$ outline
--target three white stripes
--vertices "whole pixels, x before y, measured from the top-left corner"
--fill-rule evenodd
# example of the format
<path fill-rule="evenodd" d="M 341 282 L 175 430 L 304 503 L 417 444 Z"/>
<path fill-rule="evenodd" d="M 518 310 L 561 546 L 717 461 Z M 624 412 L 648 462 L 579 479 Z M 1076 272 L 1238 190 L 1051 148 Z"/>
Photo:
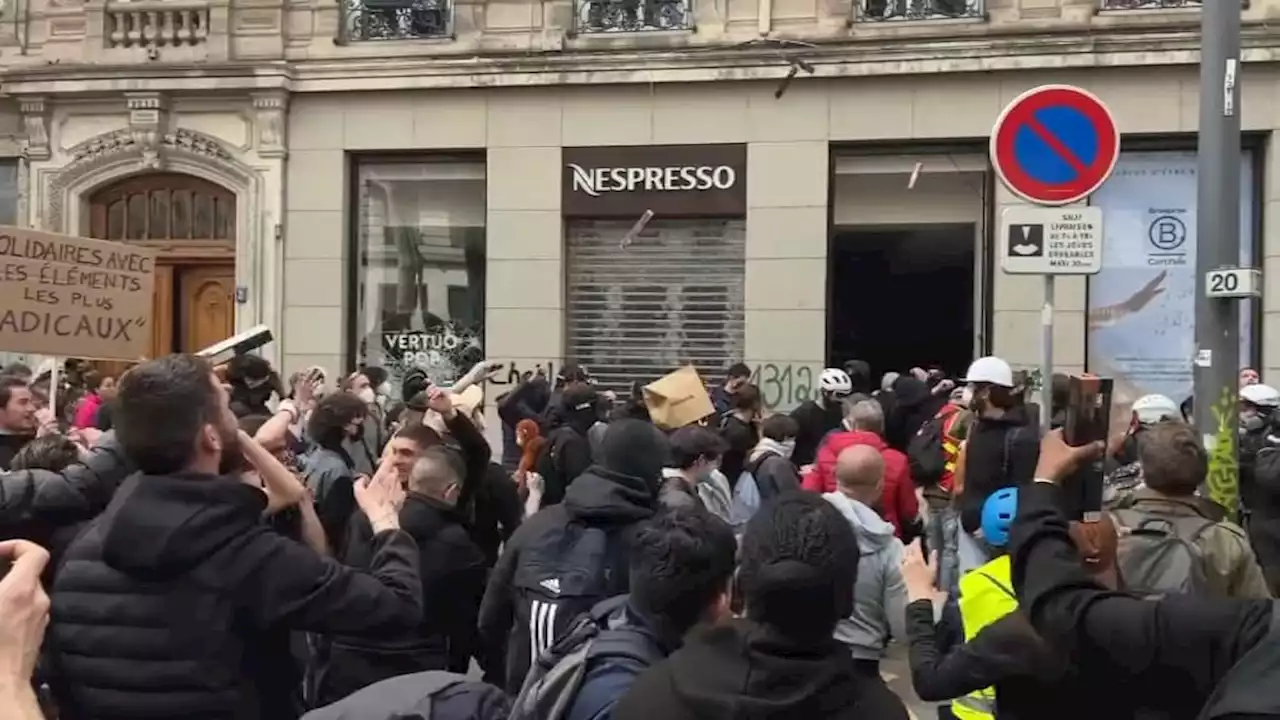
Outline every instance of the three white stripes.
<path fill-rule="evenodd" d="M 531 604 L 530 621 L 530 644 L 531 652 L 530 661 L 531 665 L 555 642 L 555 625 L 556 613 L 558 608 L 557 604 L 534 600 Z"/>

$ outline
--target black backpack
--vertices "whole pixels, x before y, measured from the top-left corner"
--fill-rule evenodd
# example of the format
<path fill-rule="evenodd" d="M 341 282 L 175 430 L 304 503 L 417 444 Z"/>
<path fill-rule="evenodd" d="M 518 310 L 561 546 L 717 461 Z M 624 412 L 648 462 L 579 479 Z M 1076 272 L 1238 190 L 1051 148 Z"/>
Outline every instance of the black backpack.
<path fill-rule="evenodd" d="M 938 484 L 941 480 L 946 466 L 946 460 L 943 444 L 943 434 L 946 423 L 958 410 L 934 417 L 920 427 L 916 434 L 909 440 L 906 453 L 911 476 L 917 486 L 930 486 Z"/>
<path fill-rule="evenodd" d="M 302 720 L 506 720 L 510 711 L 510 700 L 500 689 L 485 683 L 473 681 L 465 676 L 439 671 L 428 671 L 395 677 L 371 685 L 335 703 L 306 713 Z"/>
<path fill-rule="evenodd" d="M 566 477 L 567 473 L 564 467 L 563 452 L 565 445 L 577 436 L 576 430 L 562 425 L 551 432 L 543 446 L 535 463 L 535 471 L 544 478 L 545 485 L 543 507 L 559 503 L 563 498 L 568 485 L 576 478 Z"/>
<path fill-rule="evenodd" d="M 629 524 L 591 525 L 576 520 L 531 537 L 522 549 L 512 581 L 516 602 L 516 621 L 525 623 L 531 664 L 567 632 L 578 616 L 588 612 L 599 602 L 627 592 L 629 588 L 628 539 Z"/>
<path fill-rule="evenodd" d="M 619 659 L 646 667 L 658 664 L 664 657 L 662 650 L 651 638 L 636 630 L 618 627 L 625 621 L 626 595 L 600 602 L 588 612 L 580 615 L 562 637 L 536 658 L 513 705 L 510 720 L 561 720 L 566 717 L 576 699 L 585 679 L 589 663 Z"/>

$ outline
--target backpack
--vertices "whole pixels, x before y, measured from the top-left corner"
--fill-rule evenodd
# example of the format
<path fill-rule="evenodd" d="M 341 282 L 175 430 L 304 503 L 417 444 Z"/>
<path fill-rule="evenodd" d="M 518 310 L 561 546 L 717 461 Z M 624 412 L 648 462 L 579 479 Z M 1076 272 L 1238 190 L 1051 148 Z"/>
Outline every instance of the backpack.
<path fill-rule="evenodd" d="M 926 422 L 908 442 L 906 454 L 912 478 L 917 486 L 930 486 L 940 484 L 947 468 L 948 458 L 944 442 L 949 420 L 962 411 L 958 407 L 940 414 Z"/>
<path fill-rule="evenodd" d="M 656 644 L 640 633 L 617 630 L 625 618 L 624 612 L 627 596 L 623 595 L 599 603 L 574 621 L 564 636 L 537 657 L 513 703 L 510 720 L 561 720 L 566 717 L 578 695 L 585 679 L 589 661 L 605 657 L 621 658 L 646 667 L 657 664 L 665 657 Z"/>
<path fill-rule="evenodd" d="M 535 463 L 535 471 L 544 478 L 545 484 L 543 507 L 557 503 L 563 498 L 565 490 L 570 482 L 576 478 L 568 478 L 564 467 L 563 452 L 565 445 L 577 435 L 576 431 L 566 426 L 561 426 L 552 431 L 540 451 Z"/>
<path fill-rule="evenodd" d="M 1201 517 L 1183 517 L 1152 514 L 1131 508 L 1112 511 L 1112 515 L 1118 530 L 1117 554 L 1120 577 L 1127 589 L 1150 598 L 1157 598 L 1169 594 L 1185 594 L 1205 596 L 1210 592 L 1205 558 L 1196 541 L 1216 523 Z"/>
<path fill-rule="evenodd" d="M 763 493 L 755 477 L 764 461 L 768 457 L 769 453 L 762 453 L 757 459 L 747 465 L 739 476 L 733 490 L 733 499 L 731 511 L 730 522 L 736 533 L 741 534 L 744 530 L 746 524 L 759 509 L 762 503 L 775 495 L 772 488 Z"/>
<path fill-rule="evenodd" d="M 506 720 L 511 702 L 500 689 L 485 683 L 473 681 L 465 676 L 441 671 L 429 671 L 395 677 L 370 685 L 335 703 L 311 711 L 302 717 L 306 720 Z"/>
<path fill-rule="evenodd" d="M 601 601 L 627 592 L 629 584 L 628 543 L 625 534 L 631 525 L 614 524 L 605 526 L 588 525 L 580 521 L 571 521 L 566 525 L 532 537 L 522 549 L 512 581 L 516 599 L 517 622 L 527 623 L 529 660 L 531 664 L 567 632 L 578 616 L 589 611 Z"/>

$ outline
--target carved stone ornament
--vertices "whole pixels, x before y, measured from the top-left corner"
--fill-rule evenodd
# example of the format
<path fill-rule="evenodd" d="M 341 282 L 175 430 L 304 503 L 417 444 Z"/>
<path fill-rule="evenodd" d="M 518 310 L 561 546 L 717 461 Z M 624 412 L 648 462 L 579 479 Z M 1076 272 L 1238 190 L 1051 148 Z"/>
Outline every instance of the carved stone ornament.
<path fill-rule="evenodd" d="M 126 98 L 129 115 L 130 134 L 136 145 L 141 157 L 140 164 L 142 170 L 160 170 L 163 164 L 160 149 L 160 139 L 168 126 L 167 99 L 161 93 L 127 93 Z"/>
<path fill-rule="evenodd" d="M 286 156 L 286 122 L 287 96 L 279 93 L 271 93 L 253 96 L 254 120 L 259 156 L 266 158 L 281 158 Z"/>
<path fill-rule="evenodd" d="M 243 167 L 218 140 L 199 132 L 182 128 L 167 132 L 144 127 L 121 129 L 96 136 L 76 145 L 68 150 L 69 160 L 66 165 L 58 170 L 49 185 L 45 226 L 53 232 L 62 232 L 64 191 L 72 181 L 93 172 L 97 168 L 117 162 L 122 158 L 135 157 L 142 167 L 154 169 L 162 166 L 166 155 L 179 154 L 231 168 Z"/>
<path fill-rule="evenodd" d="M 19 107 L 24 129 L 24 151 L 27 159 L 37 161 L 48 160 L 51 156 L 51 151 L 49 133 L 49 118 L 48 109 L 43 98 L 22 98 L 19 103 Z"/>

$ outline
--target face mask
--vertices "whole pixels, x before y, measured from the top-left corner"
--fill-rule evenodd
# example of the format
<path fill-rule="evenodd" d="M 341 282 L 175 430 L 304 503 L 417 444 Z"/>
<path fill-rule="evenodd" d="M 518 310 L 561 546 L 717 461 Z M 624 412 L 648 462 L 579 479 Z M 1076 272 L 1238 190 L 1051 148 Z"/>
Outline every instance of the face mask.
<path fill-rule="evenodd" d="M 780 443 L 780 447 L 783 457 L 790 459 L 796 446 L 796 441 L 793 439 L 787 440 Z"/>
<path fill-rule="evenodd" d="M 1246 432 L 1254 432 L 1262 429 L 1266 423 L 1266 417 L 1253 410 L 1247 410 L 1240 413 L 1240 428 Z"/>
<path fill-rule="evenodd" d="M 972 387 L 966 386 L 961 393 L 960 404 L 967 408 L 972 407 L 974 393 Z"/>
<path fill-rule="evenodd" d="M 375 391 L 369 387 L 363 387 L 355 394 L 361 401 L 367 404 L 375 403 L 376 397 Z"/>
<path fill-rule="evenodd" d="M 389 397 L 391 394 L 391 386 L 389 382 L 385 382 L 378 386 L 377 391 L 377 395 L 385 397 Z"/>

